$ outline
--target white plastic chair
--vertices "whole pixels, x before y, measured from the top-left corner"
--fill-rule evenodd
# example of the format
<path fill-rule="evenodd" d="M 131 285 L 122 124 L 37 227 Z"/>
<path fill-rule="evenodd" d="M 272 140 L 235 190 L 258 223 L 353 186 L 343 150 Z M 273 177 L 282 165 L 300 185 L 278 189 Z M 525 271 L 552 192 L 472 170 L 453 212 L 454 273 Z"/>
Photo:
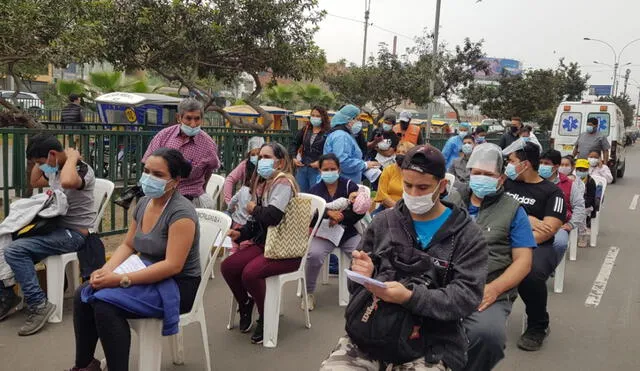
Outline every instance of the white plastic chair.
<path fill-rule="evenodd" d="M 59 255 L 50 256 L 43 260 L 46 267 L 47 287 L 47 295 L 50 302 L 56 306 L 55 311 L 47 321 L 51 323 L 58 323 L 62 322 L 64 294 L 64 283 L 65 271 L 67 271 L 68 284 L 68 288 L 71 293 L 80 285 L 80 274 L 77 253 L 73 252 Z M 96 211 L 96 216 L 91 231 L 94 232 L 98 231 L 103 216 L 112 194 L 115 187 L 114 183 L 105 179 L 96 179 L 94 187 L 94 208 Z M 72 263 L 69 270 L 66 269 L 69 263 Z"/>
<path fill-rule="evenodd" d="M 215 265 L 215 260 L 211 252 L 211 248 L 214 244 L 218 235 L 226 235 L 231 226 L 231 217 L 219 211 L 207 209 L 196 209 L 199 217 L 200 229 L 199 251 L 200 255 L 201 279 L 191 311 L 181 315 L 179 324 L 180 332 L 171 337 L 173 363 L 179 365 L 184 364 L 183 327 L 193 323 L 199 322 L 207 367 L 207 371 L 211 371 L 211 361 L 203 300 L 208 280 L 201 278 L 209 277 Z M 160 370 L 162 354 L 162 337 L 161 333 L 163 323 L 161 319 L 147 318 L 128 320 L 132 330 L 138 334 L 139 344 L 138 349 L 139 357 L 138 370 L 153 371 Z"/>
<path fill-rule="evenodd" d="M 447 184 L 446 188 L 448 193 L 450 192 L 454 185 L 456 180 L 454 175 L 450 173 L 446 173 L 445 176 L 446 182 L 447 180 Z"/>
<path fill-rule="evenodd" d="M 307 252 L 306 251 L 301 260 L 300 266 L 296 271 L 266 278 L 266 293 L 264 309 L 264 337 L 263 346 L 269 348 L 277 347 L 278 330 L 282 291 L 283 284 L 287 282 L 299 280 L 303 291 L 303 300 L 307 302 L 306 280 L 305 269 Z M 324 214 L 326 202 L 319 196 L 303 193 L 299 193 L 298 197 L 311 199 L 312 207 L 311 211 L 313 216 L 316 212 L 320 216 Z M 235 325 L 235 317 L 237 309 L 237 302 L 233 299 L 227 328 L 232 329 Z M 322 219 L 319 217 L 313 227 L 308 239 L 307 246 L 307 251 Z M 305 308 L 306 323 L 306 327 L 310 328 L 311 326 L 308 308 Z"/>
<path fill-rule="evenodd" d="M 560 262 L 557 266 L 555 270 L 554 281 L 554 293 L 563 293 L 564 281 L 565 271 L 567 256 L 566 250 Z"/>
<path fill-rule="evenodd" d="M 216 205 L 222 206 L 219 201 L 222 191 L 225 180 L 223 176 L 216 174 L 212 174 L 207 184 L 206 189 L 206 193 L 211 196 Z"/>
<path fill-rule="evenodd" d="M 604 203 L 607 184 L 606 179 L 599 176 L 591 176 L 595 180 L 597 188 L 599 185 L 602 189 L 600 201 L 599 209 L 595 217 L 591 219 L 591 224 L 590 247 L 597 247 L 597 240 L 599 232 L 600 219 L 600 215 L 604 207 Z"/>
<path fill-rule="evenodd" d="M 578 239 L 578 230 L 577 228 L 573 228 L 570 233 L 569 236 L 569 260 L 574 261 L 578 260 L 577 259 L 577 253 L 578 247 L 577 249 Z"/>

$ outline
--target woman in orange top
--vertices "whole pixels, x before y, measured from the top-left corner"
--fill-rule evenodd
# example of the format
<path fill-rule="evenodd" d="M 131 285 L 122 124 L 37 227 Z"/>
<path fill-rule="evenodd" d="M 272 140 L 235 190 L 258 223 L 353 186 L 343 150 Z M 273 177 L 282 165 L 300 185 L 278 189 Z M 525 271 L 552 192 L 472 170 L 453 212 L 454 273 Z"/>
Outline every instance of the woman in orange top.
<path fill-rule="evenodd" d="M 378 189 L 376 194 L 375 201 L 380 203 L 379 207 L 371 214 L 373 215 L 387 208 L 392 208 L 398 200 L 402 199 L 403 191 L 403 186 L 402 173 L 400 167 L 406 153 L 416 145 L 407 141 L 401 141 L 398 145 L 396 151 L 396 163 L 385 167 L 379 179 Z"/>

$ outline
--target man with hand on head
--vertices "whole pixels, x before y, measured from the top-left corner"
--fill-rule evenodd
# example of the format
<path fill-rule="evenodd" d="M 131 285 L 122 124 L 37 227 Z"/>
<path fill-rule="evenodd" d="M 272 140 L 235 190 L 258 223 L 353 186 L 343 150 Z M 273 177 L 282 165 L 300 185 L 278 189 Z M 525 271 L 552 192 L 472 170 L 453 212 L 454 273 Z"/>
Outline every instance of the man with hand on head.
<path fill-rule="evenodd" d="M 464 142 L 464 138 L 470 135 L 470 124 L 465 122 L 460 124 L 458 131 L 458 135 L 453 136 L 448 139 L 443 148 L 442 152 L 445 158 L 446 164 L 446 168 L 449 169 L 454 160 L 458 158 L 463 148 Z"/>
<path fill-rule="evenodd" d="M 420 145 L 409 150 L 401 165 L 404 188 L 403 198 L 391 209 L 384 210 L 377 215 L 363 237 L 359 250 L 353 252 L 352 271 L 383 282 L 385 288 L 368 284 L 364 287 L 350 281 L 351 299 L 346 311 L 348 336 L 343 337 L 329 358 L 322 363 L 321 370 L 331 371 L 361 369 L 372 370 L 384 369 L 430 371 L 461 370 L 466 362 L 467 339 L 459 322 L 476 310 L 481 303 L 486 276 L 487 250 L 481 231 L 464 210 L 440 199 L 440 195 L 445 191 L 445 161 L 440 151 L 429 145 Z M 357 328 L 368 325 L 384 327 L 389 317 L 405 316 L 410 323 L 392 331 L 407 332 L 410 336 L 371 337 L 369 329 L 358 333 Z M 407 344 L 411 351 L 400 347 L 398 343 Z"/>
<path fill-rule="evenodd" d="M 488 269 L 483 299 L 477 311 L 462 321 L 470 341 L 469 358 L 465 370 L 474 371 L 489 371 L 503 358 L 506 341 L 506 323 L 511 312 L 513 303 L 517 297 L 517 287 L 531 269 L 533 249 L 537 246 L 527 214 L 519 202 L 504 193 L 503 184 L 506 178 L 502 172 L 503 158 L 501 149 L 495 144 L 485 143 L 477 146 L 469 158 L 467 165 L 470 171 L 470 182 L 458 188 L 466 208 L 471 216 L 481 228 L 489 251 Z"/>

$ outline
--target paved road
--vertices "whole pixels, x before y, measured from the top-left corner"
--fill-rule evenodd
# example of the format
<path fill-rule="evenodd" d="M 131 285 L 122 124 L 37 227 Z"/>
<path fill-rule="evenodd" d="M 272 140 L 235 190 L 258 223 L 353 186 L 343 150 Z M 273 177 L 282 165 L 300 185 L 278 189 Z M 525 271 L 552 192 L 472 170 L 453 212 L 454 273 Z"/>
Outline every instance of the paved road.
<path fill-rule="evenodd" d="M 578 250 L 578 261 L 567 263 L 564 294 L 550 294 L 551 334 L 542 351 L 527 354 L 514 346 L 521 330 L 522 302 L 517 302 L 508 325 L 507 357 L 498 367 L 498 371 L 633 370 L 640 370 L 640 359 L 637 355 L 640 326 L 640 274 L 636 268 L 640 258 L 640 252 L 637 247 L 640 236 L 640 210 L 629 210 L 634 194 L 640 194 L 640 148 L 630 150 L 626 176 L 608 190 L 598 248 Z M 278 348 L 268 349 L 250 344 L 249 335 L 225 329 L 230 301 L 230 295 L 219 274 L 209 285 L 205 299 L 207 311 L 207 324 L 214 368 L 218 370 L 316 370 L 343 331 L 343 310 L 337 306 L 338 287 L 334 278 L 329 285 L 319 287 L 317 308 L 312 314 L 312 329 L 304 329 L 304 316 L 295 297 L 295 285 L 290 284 L 285 290 Z M 70 302 L 65 302 L 64 323 L 48 325 L 39 335 L 23 338 L 15 335 L 23 319 L 20 314 L 0 323 L 0 358 L 3 362 L 2 370 L 62 370 L 73 365 L 74 343 Z M 185 332 L 186 364 L 176 368 L 171 364 L 169 342 L 165 341 L 163 352 L 163 370 L 204 370 L 203 353 L 198 326 L 191 326 Z M 597 307 L 585 307 L 585 301 L 611 247 L 619 247 L 619 253 L 600 303 Z M 135 338 L 131 361 L 134 366 L 137 359 Z"/>

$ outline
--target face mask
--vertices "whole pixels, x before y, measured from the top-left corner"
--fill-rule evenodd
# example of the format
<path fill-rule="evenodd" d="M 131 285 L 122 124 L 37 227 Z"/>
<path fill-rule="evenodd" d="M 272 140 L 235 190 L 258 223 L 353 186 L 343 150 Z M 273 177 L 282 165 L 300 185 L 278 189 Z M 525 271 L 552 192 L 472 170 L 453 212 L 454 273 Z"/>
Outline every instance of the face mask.
<path fill-rule="evenodd" d="M 572 168 L 569 166 L 561 166 L 558 168 L 558 172 L 565 175 L 569 175 L 572 171 Z"/>
<path fill-rule="evenodd" d="M 462 151 L 465 155 L 469 155 L 472 153 L 473 149 L 473 145 L 468 143 L 467 143 L 462 146 Z"/>
<path fill-rule="evenodd" d="M 56 166 L 52 166 L 46 163 L 46 162 L 40 165 L 39 164 L 39 169 L 45 174 L 54 174 L 58 172 L 59 168 L 59 167 L 56 159 Z"/>
<path fill-rule="evenodd" d="M 475 140 L 477 144 L 481 144 L 485 142 L 486 141 L 485 137 L 477 137 Z"/>
<path fill-rule="evenodd" d="M 400 121 L 401 128 L 403 131 L 408 129 L 410 123 L 408 122 L 401 121 L 401 123 Z"/>
<path fill-rule="evenodd" d="M 393 125 L 391 124 L 383 124 L 383 131 L 388 132 L 392 130 Z"/>
<path fill-rule="evenodd" d="M 143 173 L 140 179 L 140 183 L 143 191 L 146 196 L 153 198 L 159 198 L 165 194 L 165 188 L 168 182 L 167 180 L 161 179 L 149 174 Z"/>
<path fill-rule="evenodd" d="M 362 129 L 362 124 L 360 121 L 356 121 L 351 127 L 351 129 L 350 129 L 352 134 L 355 135 L 359 134 Z"/>
<path fill-rule="evenodd" d="M 403 199 L 410 212 L 417 215 L 423 215 L 427 213 L 434 207 L 435 203 L 433 197 L 436 192 L 440 186 L 440 181 L 433 192 L 426 195 L 418 196 L 413 196 L 403 191 Z"/>
<path fill-rule="evenodd" d="M 499 179 L 488 176 L 482 175 L 471 175 L 469 185 L 472 191 L 477 197 L 482 199 L 488 195 L 496 193 L 498 185 Z"/>
<path fill-rule="evenodd" d="M 588 171 L 580 171 L 576 170 L 576 176 L 582 179 L 586 178 L 588 174 Z"/>
<path fill-rule="evenodd" d="M 333 184 L 339 179 L 339 175 L 338 171 L 324 171 L 322 172 L 321 173 L 321 177 L 323 181 L 327 184 Z"/>
<path fill-rule="evenodd" d="M 250 156 L 250 161 L 254 166 L 257 165 L 258 161 L 258 156 L 256 155 L 254 156 Z"/>
<path fill-rule="evenodd" d="M 525 143 L 530 141 L 530 137 L 521 137 L 521 138 Z"/>
<path fill-rule="evenodd" d="M 509 163 L 506 168 L 505 171 L 506 176 L 510 179 L 514 181 L 518 178 L 517 177 L 522 173 L 518 173 L 516 169 L 516 165 Z"/>
<path fill-rule="evenodd" d="M 553 167 L 550 165 L 539 165 L 539 169 L 538 172 L 541 177 L 546 179 L 550 178 L 553 174 Z"/>
<path fill-rule="evenodd" d="M 597 167 L 599 164 L 599 159 L 597 158 L 589 158 L 588 161 L 591 167 Z"/>
<path fill-rule="evenodd" d="M 468 134 L 468 132 L 466 131 L 459 131 L 458 134 L 461 138 L 463 138 L 467 136 Z"/>
<path fill-rule="evenodd" d="M 519 130 L 518 127 L 512 126 L 510 129 L 512 133 L 515 133 Z"/>
<path fill-rule="evenodd" d="M 397 166 L 401 167 L 403 160 L 404 162 L 405 155 L 396 155 L 395 159 Z"/>
<path fill-rule="evenodd" d="M 588 125 L 586 129 L 587 131 L 587 133 L 593 133 L 595 131 L 595 127 Z"/>
<path fill-rule="evenodd" d="M 181 132 L 190 137 L 194 137 L 196 135 L 201 131 L 201 127 L 200 126 L 193 128 L 185 124 L 181 124 Z"/>
<path fill-rule="evenodd" d="M 391 145 L 390 141 L 384 140 L 377 144 L 377 146 L 380 150 L 384 151 L 388 150 L 391 146 Z"/>
<path fill-rule="evenodd" d="M 322 125 L 322 118 L 318 117 L 312 117 L 311 116 L 310 121 L 313 127 L 318 127 Z"/>
<path fill-rule="evenodd" d="M 269 178 L 274 172 L 275 171 L 274 166 L 275 160 L 273 159 L 259 159 L 257 167 L 257 171 L 258 175 L 265 179 Z"/>

